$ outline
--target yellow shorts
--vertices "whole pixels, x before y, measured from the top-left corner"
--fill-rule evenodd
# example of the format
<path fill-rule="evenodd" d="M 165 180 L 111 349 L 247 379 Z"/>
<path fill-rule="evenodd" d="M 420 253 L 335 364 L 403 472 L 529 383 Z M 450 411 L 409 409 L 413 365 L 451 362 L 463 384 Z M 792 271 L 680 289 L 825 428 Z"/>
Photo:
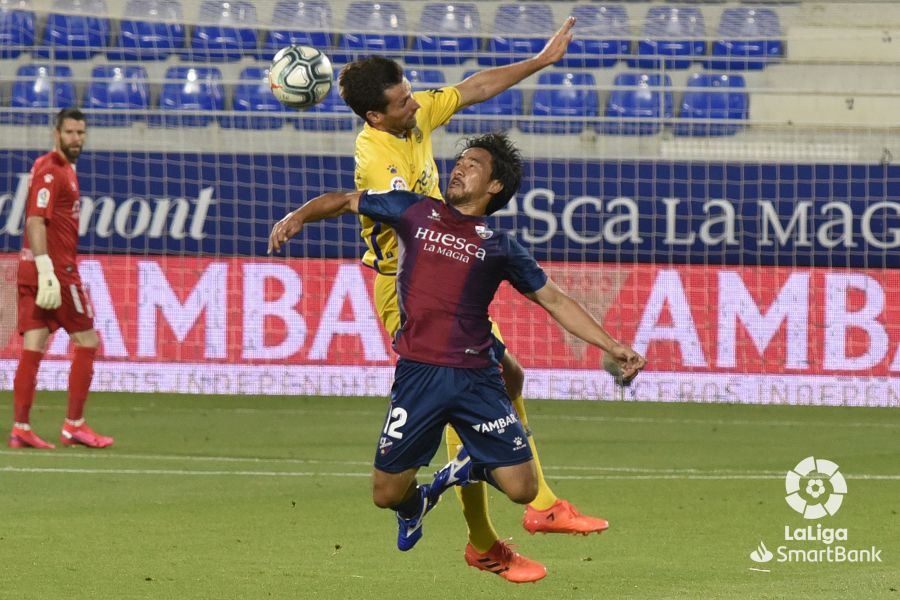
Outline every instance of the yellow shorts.
<path fill-rule="evenodd" d="M 392 339 L 400 327 L 400 315 L 397 301 L 396 280 L 396 276 L 391 276 L 380 274 L 376 275 L 374 286 L 374 293 L 375 307 L 381 321 L 386 330 Z"/>
<path fill-rule="evenodd" d="M 392 338 L 400 328 L 400 315 L 397 301 L 396 276 L 377 274 L 374 283 L 374 293 L 375 307 L 380 319 L 386 330 Z M 503 343 L 503 338 L 497 324 L 492 321 L 492 334 Z"/>

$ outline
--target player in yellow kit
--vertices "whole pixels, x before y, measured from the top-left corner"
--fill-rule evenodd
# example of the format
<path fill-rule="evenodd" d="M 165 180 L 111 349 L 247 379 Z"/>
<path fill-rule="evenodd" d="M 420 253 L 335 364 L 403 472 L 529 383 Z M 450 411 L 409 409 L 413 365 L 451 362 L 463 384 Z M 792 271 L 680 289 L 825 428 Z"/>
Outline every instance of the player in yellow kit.
<path fill-rule="evenodd" d="M 454 114 L 467 106 L 489 99 L 562 58 L 570 41 L 575 20 L 570 16 L 540 53 L 524 61 L 478 72 L 455 86 L 413 93 L 400 65 L 388 58 L 371 57 L 353 62 L 342 69 L 340 77 L 340 94 L 351 109 L 366 122 L 357 139 L 355 149 L 355 182 L 357 189 L 406 189 L 440 199 L 439 176 L 432 149 L 431 133 L 447 123 Z M 471 566 L 496 573 L 508 580 L 518 582 L 535 581 L 547 574 L 544 565 L 513 552 L 497 534 L 487 513 L 487 491 L 484 483 L 458 488 L 469 532 L 465 558 Z M 507 350 L 502 358 L 503 377 L 521 422 L 528 431 L 539 478 L 539 494 L 526 510 L 522 525 L 530 532 L 591 534 L 608 528 L 606 520 L 582 515 L 569 502 L 557 498 L 544 480 L 533 439 L 530 435 L 522 395 L 524 370 Z M 377 271 L 374 293 L 376 308 L 387 331 L 393 336 L 401 326 L 396 291 L 397 243 L 392 230 L 361 216 L 362 234 L 368 248 L 362 262 Z M 448 429 L 448 454 L 455 457 L 460 440 L 453 429 Z M 499 331 L 494 323 L 494 335 L 502 341 Z"/>

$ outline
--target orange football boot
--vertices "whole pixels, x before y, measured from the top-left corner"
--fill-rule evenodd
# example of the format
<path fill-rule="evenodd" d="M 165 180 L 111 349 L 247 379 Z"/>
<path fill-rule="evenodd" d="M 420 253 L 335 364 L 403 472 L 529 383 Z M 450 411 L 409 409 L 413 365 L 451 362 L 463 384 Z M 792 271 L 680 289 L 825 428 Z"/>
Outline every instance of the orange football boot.
<path fill-rule="evenodd" d="M 499 539 L 486 553 L 479 553 L 471 544 L 467 544 L 465 550 L 465 561 L 471 566 L 481 570 L 492 572 L 513 583 L 524 583 L 537 581 L 547 576 L 547 570 L 545 566 L 533 560 L 527 558 L 512 550 L 512 546 Z"/>
<path fill-rule="evenodd" d="M 609 528 L 609 523 L 605 519 L 593 517 L 581 514 L 575 507 L 566 500 L 558 499 L 552 506 L 545 510 L 536 510 L 529 505 L 526 509 L 523 519 L 523 527 L 532 534 L 539 532 L 544 533 L 562 533 L 587 535 L 591 533 L 599 533 Z"/>
<path fill-rule="evenodd" d="M 97 434 L 85 422 L 79 426 L 75 426 L 65 423 L 61 432 L 60 439 L 61 443 L 68 446 L 81 445 L 93 448 L 104 448 L 110 446 L 114 443 L 114 438 Z"/>
<path fill-rule="evenodd" d="M 43 440 L 30 429 L 27 430 L 14 426 L 10 434 L 8 442 L 8 447 L 13 448 L 23 448 L 54 449 L 54 445 Z"/>

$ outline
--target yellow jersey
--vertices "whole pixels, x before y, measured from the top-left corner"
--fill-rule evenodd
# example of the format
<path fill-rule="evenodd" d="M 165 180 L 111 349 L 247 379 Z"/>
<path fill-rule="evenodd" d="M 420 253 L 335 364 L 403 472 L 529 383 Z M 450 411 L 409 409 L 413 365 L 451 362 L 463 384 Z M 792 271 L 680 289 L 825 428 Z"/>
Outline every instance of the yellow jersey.
<path fill-rule="evenodd" d="M 447 123 L 460 106 L 460 92 L 454 87 L 446 87 L 441 89 L 415 92 L 413 96 L 421 107 L 416 113 L 417 127 L 402 137 L 372 128 L 367 122 L 355 142 L 355 185 L 358 190 L 370 189 L 375 190 L 403 189 L 441 199 L 440 178 L 433 155 L 431 131 Z M 368 248 L 362 260 L 364 264 L 385 275 L 395 275 L 397 267 L 397 244 L 393 230 L 360 214 L 361 234 Z"/>

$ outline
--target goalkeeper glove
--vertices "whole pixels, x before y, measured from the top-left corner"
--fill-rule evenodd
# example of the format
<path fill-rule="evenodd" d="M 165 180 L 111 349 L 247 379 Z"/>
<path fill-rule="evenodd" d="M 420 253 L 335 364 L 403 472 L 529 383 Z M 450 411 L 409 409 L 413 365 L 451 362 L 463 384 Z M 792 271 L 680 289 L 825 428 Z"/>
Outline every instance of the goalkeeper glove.
<path fill-rule="evenodd" d="M 53 265 L 49 255 L 43 255 L 35 256 L 35 261 L 38 273 L 38 291 L 35 303 L 39 308 L 50 310 L 58 308 L 61 304 L 61 289 L 59 281 L 55 274 Z"/>

